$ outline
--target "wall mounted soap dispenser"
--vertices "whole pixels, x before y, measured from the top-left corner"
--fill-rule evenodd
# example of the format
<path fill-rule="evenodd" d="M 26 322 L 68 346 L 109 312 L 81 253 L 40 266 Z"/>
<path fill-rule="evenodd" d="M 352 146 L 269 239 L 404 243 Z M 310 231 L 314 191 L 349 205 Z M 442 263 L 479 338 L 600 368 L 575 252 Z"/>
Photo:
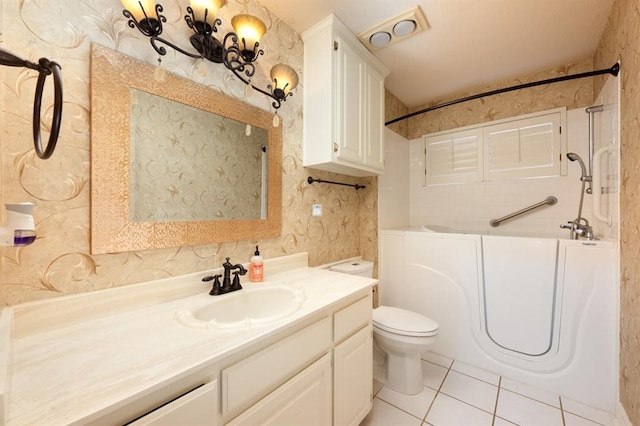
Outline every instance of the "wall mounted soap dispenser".
<path fill-rule="evenodd" d="M 0 246 L 25 246 L 34 242 L 36 238 L 36 234 L 33 213 L 34 203 L 21 203 L 17 204 L 5 204 L 7 215 L 6 225 L 0 228 Z"/>

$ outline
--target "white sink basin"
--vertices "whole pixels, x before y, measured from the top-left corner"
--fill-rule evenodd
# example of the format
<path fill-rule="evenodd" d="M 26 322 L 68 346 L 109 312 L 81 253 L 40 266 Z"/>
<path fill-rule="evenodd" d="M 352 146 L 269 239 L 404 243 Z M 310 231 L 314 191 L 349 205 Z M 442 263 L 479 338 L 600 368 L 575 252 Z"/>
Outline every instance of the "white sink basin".
<path fill-rule="evenodd" d="M 211 301 L 193 309 L 180 310 L 177 314 L 178 321 L 184 325 L 191 327 L 204 328 L 235 328 L 267 323 L 281 319 L 296 312 L 302 305 L 304 298 L 303 292 L 286 287 L 276 286 L 278 287 L 260 287 L 241 290 L 221 296 L 211 296 Z"/>

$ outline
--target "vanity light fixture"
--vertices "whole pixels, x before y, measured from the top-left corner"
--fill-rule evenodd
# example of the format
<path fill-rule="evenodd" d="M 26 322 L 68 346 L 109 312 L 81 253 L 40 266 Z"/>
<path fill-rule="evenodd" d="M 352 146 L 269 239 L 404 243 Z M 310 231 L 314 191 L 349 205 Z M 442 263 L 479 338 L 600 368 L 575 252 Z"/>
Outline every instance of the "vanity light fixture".
<path fill-rule="evenodd" d="M 121 0 L 124 7 L 123 15 L 129 19 L 128 24 L 130 28 L 136 28 L 144 35 L 150 38 L 150 43 L 157 53 L 164 56 L 167 52 L 163 44 L 189 57 L 206 59 L 212 62 L 221 63 L 238 77 L 248 88 L 256 90 L 272 98 L 272 106 L 277 110 L 288 96 L 292 96 L 291 90 L 297 86 L 298 76 L 292 68 L 284 64 L 276 64 L 270 71 L 271 83 L 264 90 L 252 84 L 251 79 L 255 72 L 255 62 L 264 52 L 260 47 L 260 40 L 266 31 L 266 25 L 257 17 L 247 14 L 236 15 L 230 20 L 234 30 L 221 37 L 222 42 L 214 36 L 222 22 L 217 16 L 217 11 L 225 5 L 226 0 L 191 0 L 184 18 L 188 27 L 194 31 L 190 38 L 191 45 L 198 53 L 190 52 L 162 38 L 163 24 L 167 19 L 162 13 L 164 8 L 152 0 Z"/>

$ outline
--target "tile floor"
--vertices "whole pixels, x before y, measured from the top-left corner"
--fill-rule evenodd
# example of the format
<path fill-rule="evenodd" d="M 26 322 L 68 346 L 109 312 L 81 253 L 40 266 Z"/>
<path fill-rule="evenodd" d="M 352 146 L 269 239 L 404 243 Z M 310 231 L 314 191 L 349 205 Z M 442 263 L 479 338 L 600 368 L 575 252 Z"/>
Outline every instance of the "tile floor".
<path fill-rule="evenodd" d="M 554 394 L 481 370 L 475 367 L 434 354 L 429 354 L 423 362 L 423 380 L 425 387 L 421 393 L 411 396 L 406 396 L 374 383 L 374 398 L 373 409 L 359 426 L 510 426 L 514 425 L 531 426 L 591 426 L 600 425 L 611 426 L 613 422 L 613 415 Z"/>

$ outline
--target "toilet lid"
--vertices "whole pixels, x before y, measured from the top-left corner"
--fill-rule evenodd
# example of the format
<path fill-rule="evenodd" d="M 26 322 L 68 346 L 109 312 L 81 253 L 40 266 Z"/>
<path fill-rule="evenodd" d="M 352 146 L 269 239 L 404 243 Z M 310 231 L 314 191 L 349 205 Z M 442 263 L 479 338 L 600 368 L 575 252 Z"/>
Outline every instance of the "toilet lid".
<path fill-rule="evenodd" d="M 375 326 L 381 329 L 392 333 L 410 336 L 431 336 L 436 334 L 438 330 L 438 326 L 437 322 L 425 316 L 415 312 L 399 308 L 386 306 L 380 306 L 373 310 L 373 322 Z"/>

